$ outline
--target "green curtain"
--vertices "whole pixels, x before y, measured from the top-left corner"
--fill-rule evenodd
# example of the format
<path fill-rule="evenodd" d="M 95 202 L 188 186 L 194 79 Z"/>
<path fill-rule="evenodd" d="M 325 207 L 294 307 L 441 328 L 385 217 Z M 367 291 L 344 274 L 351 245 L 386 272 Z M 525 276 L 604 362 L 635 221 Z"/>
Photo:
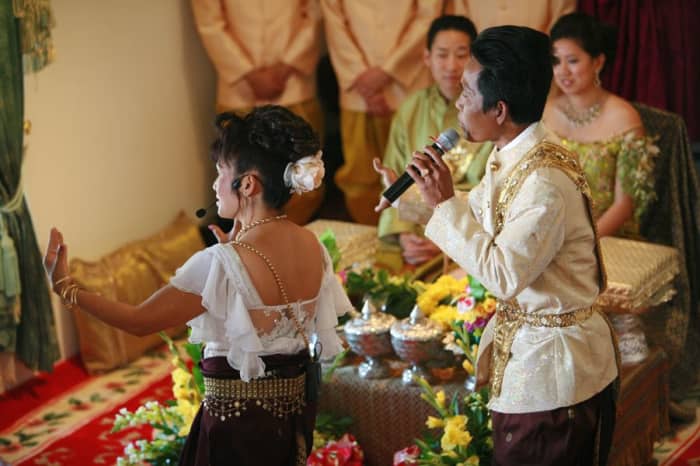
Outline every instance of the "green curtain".
<path fill-rule="evenodd" d="M 6 247 L 12 241 L 19 267 L 19 281 L 21 288 L 19 299 L 19 320 L 14 311 L 18 308 L 9 300 L 5 299 L 4 307 L 0 301 L 0 351 L 15 352 L 19 358 L 32 369 L 51 370 L 58 357 L 58 352 L 49 291 L 29 211 L 23 196 L 20 191 L 19 201 L 8 209 L 10 202 L 21 188 L 21 176 L 23 157 L 24 95 L 20 21 L 15 17 L 12 0 L 0 0 L 0 204 L 2 220 L 6 231 L 4 241 Z M 3 248 L 6 269 L 10 262 L 7 256 L 11 250 Z M 6 277 L 10 272 L 3 272 Z"/>

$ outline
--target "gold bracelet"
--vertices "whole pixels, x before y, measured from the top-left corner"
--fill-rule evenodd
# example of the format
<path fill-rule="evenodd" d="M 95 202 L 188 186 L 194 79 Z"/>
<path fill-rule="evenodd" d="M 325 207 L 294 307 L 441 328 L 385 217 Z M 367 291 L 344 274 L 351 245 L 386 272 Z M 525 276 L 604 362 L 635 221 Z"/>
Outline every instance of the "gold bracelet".
<path fill-rule="evenodd" d="M 70 299 L 71 309 L 73 309 L 76 305 L 77 307 L 77 297 L 78 293 L 81 289 L 76 285 L 72 290 L 72 295 L 71 293 Z"/>
<path fill-rule="evenodd" d="M 63 303 L 67 308 L 72 310 L 77 303 L 77 293 L 80 289 L 78 285 L 74 283 L 71 283 L 63 288 L 60 293 L 61 299 Z"/>
<path fill-rule="evenodd" d="M 69 275 L 66 275 L 66 276 L 58 280 L 54 283 L 54 287 L 55 287 L 64 282 L 67 281 L 71 280 L 73 278 Z"/>
<path fill-rule="evenodd" d="M 69 274 L 61 279 L 56 281 L 53 285 L 53 289 L 56 290 L 57 293 L 61 294 L 61 293 L 65 287 L 61 288 L 59 285 L 65 282 L 72 282 L 72 278 Z"/>

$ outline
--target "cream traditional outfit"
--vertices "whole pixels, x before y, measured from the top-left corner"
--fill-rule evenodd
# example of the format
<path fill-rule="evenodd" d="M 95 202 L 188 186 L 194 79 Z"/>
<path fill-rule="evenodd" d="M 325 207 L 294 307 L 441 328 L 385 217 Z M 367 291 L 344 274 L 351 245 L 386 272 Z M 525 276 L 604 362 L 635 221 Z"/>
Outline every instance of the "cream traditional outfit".
<path fill-rule="evenodd" d="M 339 82 L 344 163 L 336 175 L 336 182 L 345 195 L 347 207 L 354 220 L 364 223 L 376 224 L 378 216 L 373 209 L 379 198 L 381 187 L 379 175 L 372 169 L 372 158 L 383 158 L 391 117 L 377 117 L 366 114 L 367 107 L 361 95 L 351 87 L 357 77 L 370 67 L 379 67 L 392 77 L 392 81 L 382 92 L 391 110 L 395 110 L 407 94 L 426 87 L 430 84 L 429 72 L 422 62 L 422 53 L 425 48 L 426 34 L 432 20 L 441 13 L 441 2 L 430 0 L 395 0 L 384 2 L 368 0 L 321 0 L 327 41 L 331 60 Z"/>
<path fill-rule="evenodd" d="M 322 47 L 322 32 L 320 8 L 317 0 L 259 0 L 254 2 L 242 0 L 191 0 L 196 24 L 204 46 L 218 74 L 217 95 L 217 111 L 231 110 L 245 114 L 255 106 L 266 104 L 283 105 L 309 122 L 319 134 L 323 135 L 323 119 L 320 105 L 316 96 L 316 70 Z M 287 80 L 285 88 L 278 97 L 270 101 L 256 99 L 251 86 L 245 78 L 246 74 L 260 67 L 272 65 L 281 62 L 293 67 L 294 71 Z M 305 223 L 320 205 L 324 191 L 319 190 L 301 195 L 295 194 L 285 208 L 286 213 L 297 223 Z"/>
<path fill-rule="evenodd" d="M 494 413 L 494 436 L 505 440 L 504 447 L 515 438 L 526 443 L 533 439 L 521 438 L 518 423 L 497 421 L 497 415 L 517 415 L 560 410 L 571 419 L 574 407 L 583 406 L 607 388 L 618 376 L 613 337 L 606 319 L 593 305 L 605 281 L 590 209 L 590 191 L 574 155 L 550 141 L 554 140 L 538 123 L 530 126 L 503 148 L 490 153 L 487 171 L 481 183 L 469 193 L 467 201 L 454 197 L 439 204 L 426 227 L 425 234 L 467 272 L 483 283 L 499 300 L 496 314 L 485 330 L 480 347 L 477 371 L 481 380 L 485 371 L 489 373 L 491 386 L 490 408 Z M 539 464 L 573 464 L 544 462 Z M 537 448 L 536 441 L 528 448 Z M 571 443 L 563 447 L 571 450 Z"/>
<path fill-rule="evenodd" d="M 475 24 L 478 32 L 493 26 L 510 25 L 526 26 L 548 34 L 556 20 L 563 15 L 574 12 L 576 8 L 576 0 L 538 0 L 534 1 L 508 0 L 492 0 L 488 1 L 474 0 L 454 0 L 454 8 L 455 14 L 459 14 L 469 17 Z"/>

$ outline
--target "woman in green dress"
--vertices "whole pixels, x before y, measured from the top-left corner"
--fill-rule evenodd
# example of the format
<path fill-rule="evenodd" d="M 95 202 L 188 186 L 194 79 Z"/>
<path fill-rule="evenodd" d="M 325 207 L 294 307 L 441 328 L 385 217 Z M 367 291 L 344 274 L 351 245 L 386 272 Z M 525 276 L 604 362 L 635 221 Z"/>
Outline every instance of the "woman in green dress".
<path fill-rule="evenodd" d="M 577 153 L 592 190 L 594 205 L 593 209 L 599 234 L 639 237 L 639 221 L 654 196 L 654 162 L 658 149 L 646 134 L 638 112 L 628 101 L 608 91 L 601 86 L 599 75 L 606 63 L 611 63 L 614 55 L 615 30 L 580 12 L 562 16 L 551 29 L 554 76 L 558 89 L 550 98 L 545 109 L 543 120 L 548 129 L 560 137 L 564 146 Z"/>

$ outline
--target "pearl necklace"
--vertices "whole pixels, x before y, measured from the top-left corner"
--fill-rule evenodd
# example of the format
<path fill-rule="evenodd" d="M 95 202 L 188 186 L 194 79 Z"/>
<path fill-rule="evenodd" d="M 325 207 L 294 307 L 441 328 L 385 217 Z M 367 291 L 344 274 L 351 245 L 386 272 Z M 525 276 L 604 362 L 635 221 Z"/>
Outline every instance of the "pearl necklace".
<path fill-rule="evenodd" d="M 236 234 L 235 241 L 240 241 L 243 235 L 250 230 L 260 225 L 268 223 L 273 221 L 282 220 L 287 218 L 287 214 L 282 214 L 276 216 L 268 217 L 257 220 L 247 225 L 242 226 L 238 233 Z"/>
<path fill-rule="evenodd" d="M 601 107 L 601 103 L 596 103 L 582 111 L 577 111 L 569 101 L 562 109 L 563 112 L 569 123 L 578 128 L 589 124 L 593 121 L 600 115 Z"/>

